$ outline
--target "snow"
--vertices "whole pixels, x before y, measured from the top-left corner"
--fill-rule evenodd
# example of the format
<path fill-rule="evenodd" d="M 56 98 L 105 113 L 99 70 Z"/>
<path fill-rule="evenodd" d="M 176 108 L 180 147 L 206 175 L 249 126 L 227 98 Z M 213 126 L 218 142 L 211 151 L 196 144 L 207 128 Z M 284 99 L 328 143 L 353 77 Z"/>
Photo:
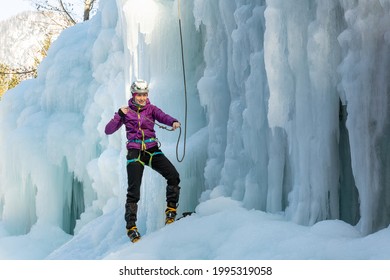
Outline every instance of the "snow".
<path fill-rule="evenodd" d="M 0 20 L 0 40 L 2 43 L 0 50 L 0 62 L 14 68 L 18 68 L 22 67 L 26 68 L 33 67 L 37 64 L 37 60 L 41 61 L 43 57 L 41 52 L 45 44 L 45 40 L 49 39 L 53 41 L 58 37 L 59 33 L 63 30 L 66 25 L 64 19 L 58 16 L 54 21 L 52 14 L 34 11 L 32 7 L 29 9 L 5 20 Z M 9 7 L 9 5 L 14 5 L 15 1 L 1 4 L 7 6 L 7 9 L 2 9 L 1 12 L 6 11 Z M 19 5 L 20 10 L 24 7 Z"/>
<path fill-rule="evenodd" d="M 122 217 L 124 212 L 120 209 L 112 211 L 97 218 L 88 224 L 74 237 L 67 235 L 58 228 L 47 225 L 37 225 L 33 227 L 29 234 L 21 236 L 7 236 L 3 233 L 0 242 L 2 259 L 48 259 L 71 260 L 83 259 L 90 260 L 100 259 L 111 260 L 174 260 L 253 260 L 257 259 L 274 260 L 376 260 L 389 258 L 390 240 L 388 229 L 382 230 L 372 235 L 364 236 L 352 226 L 339 220 L 325 221 L 320 222 L 310 227 L 302 226 L 287 220 L 282 216 L 243 208 L 241 203 L 226 197 L 219 197 L 199 204 L 196 209 L 196 213 L 181 219 L 172 224 L 145 235 L 140 242 L 131 245 L 124 233 Z"/>
<path fill-rule="evenodd" d="M 165 183 L 159 175 L 149 169 L 145 170 L 139 206 L 138 226 L 143 237 L 139 243 L 131 244 L 125 234 L 123 215 L 126 190 L 125 136 L 123 129 L 110 137 L 104 134 L 104 126 L 129 97 L 129 85 L 136 77 L 150 81 L 150 101 L 184 122 L 184 104 L 181 56 L 177 15 L 177 1 L 152 1 L 106 0 L 101 3 L 97 15 L 91 20 L 65 30 L 53 44 L 41 65 L 36 79 L 26 81 L 5 94 L 0 103 L 0 127 L 3 132 L 0 143 L 0 259 L 95 260 L 258 260 L 386 260 L 390 258 L 389 197 L 386 188 L 389 182 L 389 130 L 387 80 L 389 37 L 388 30 L 390 1 L 315 1 L 303 0 L 286 3 L 277 0 L 257 1 L 181 1 L 181 10 L 188 95 L 188 136 L 184 163 L 175 161 L 177 132 L 157 131 L 164 153 L 172 160 L 181 175 L 182 192 L 179 204 L 179 216 L 188 211 L 195 213 L 164 227 Z M 145 17 L 135 16 L 137 11 L 152 11 Z M 178 152 L 184 152 L 182 141 Z"/>

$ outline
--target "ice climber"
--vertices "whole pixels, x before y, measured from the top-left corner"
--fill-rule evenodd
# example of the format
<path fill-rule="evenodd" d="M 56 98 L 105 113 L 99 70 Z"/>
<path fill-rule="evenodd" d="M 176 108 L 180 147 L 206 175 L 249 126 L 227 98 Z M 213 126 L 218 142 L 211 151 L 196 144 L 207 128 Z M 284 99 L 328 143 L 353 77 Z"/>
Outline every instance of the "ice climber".
<path fill-rule="evenodd" d="M 138 241 L 141 236 L 136 225 L 137 218 L 138 202 L 140 198 L 140 188 L 145 165 L 149 166 L 154 170 L 161 174 L 167 181 L 166 194 L 167 207 L 165 211 L 166 218 L 165 223 L 169 224 L 175 221 L 176 213 L 180 192 L 180 176 L 176 169 L 166 156 L 160 150 L 154 127 L 156 121 L 176 129 L 180 127 L 180 122 L 176 119 L 165 113 L 157 107 L 151 104 L 148 98 L 149 90 L 147 81 L 138 80 L 131 84 L 131 90 L 132 96 L 128 102 L 128 106 L 122 107 L 115 113 L 113 118 L 108 123 L 105 128 L 105 133 L 108 135 L 114 133 L 124 124 L 126 129 L 127 143 L 127 168 L 128 186 L 125 207 L 125 217 L 127 234 L 132 242 Z"/>

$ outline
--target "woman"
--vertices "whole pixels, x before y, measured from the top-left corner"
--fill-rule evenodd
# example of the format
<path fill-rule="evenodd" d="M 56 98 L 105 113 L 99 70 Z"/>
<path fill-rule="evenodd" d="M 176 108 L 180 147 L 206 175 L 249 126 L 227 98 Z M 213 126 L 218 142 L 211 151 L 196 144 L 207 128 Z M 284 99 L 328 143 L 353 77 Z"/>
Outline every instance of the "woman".
<path fill-rule="evenodd" d="M 114 133 L 124 124 L 126 129 L 127 143 L 127 170 L 128 182 L 127 197 L 125 207 L 125 217 L 127 233 L 132 242 L 138 241 L 141 237 L 136 226 L 138 205 L 137 204 L 140 198 L 140 188 L 145 164 L 159 173 L 167 180 L 166 195 L 167 208 L 166 209 L 166 225 L 175 221 L 177 205 L 179 199 L 180 191 L 179 185 L 180 181 L 179 174 L 174 166 L 162 152 L 159 148 L 158 142 L 154 128 L 156 120 L 163 124 L 171 126 L 175 129 L 180 127 L 180 122 L 176 119 L 170 116 L 157 107 L 151 104 L 148 98 L 149 91 L 147 82 L 142 80 L 137 80 L 131 86 L 132 97 L 128 102 L 128 106 L 120 108 L 118 111 L 106 126 L 105 131 L 107 135 Z"/>

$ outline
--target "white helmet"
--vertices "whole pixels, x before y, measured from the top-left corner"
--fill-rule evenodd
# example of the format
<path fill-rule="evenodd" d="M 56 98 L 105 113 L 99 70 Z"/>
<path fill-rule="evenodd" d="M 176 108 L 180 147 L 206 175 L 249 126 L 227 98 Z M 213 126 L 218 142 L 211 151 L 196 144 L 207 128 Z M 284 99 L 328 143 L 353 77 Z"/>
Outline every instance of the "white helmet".
<path fill-rule="evenodd" d="M 138 80 L 134 82 L 133 82 L 131 86 L 131 92 L 132 94 L 139 93 L 148 93 L 149 91 L 148 87 L 148 83 L 146 81 L 142 80 Z"/>

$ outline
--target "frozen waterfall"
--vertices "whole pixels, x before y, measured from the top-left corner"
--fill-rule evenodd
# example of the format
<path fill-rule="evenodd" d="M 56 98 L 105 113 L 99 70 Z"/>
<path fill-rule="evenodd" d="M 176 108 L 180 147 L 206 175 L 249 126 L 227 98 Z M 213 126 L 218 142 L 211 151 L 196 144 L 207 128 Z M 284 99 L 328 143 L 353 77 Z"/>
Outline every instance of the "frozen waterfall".
<path fill-rule="evenodd" d="M 299 0 L 293 1 L 271 0 L 195 0 L 181 2 L 181 12 L 188 93 L 188 133 L 186 158 L 182 164 L 175 161 L 176 133 L 157 130 L 164 152 L 178 168 L 182 181 L 181 211 L 193 211 L 199 202 L 225 195 L 241 202 L 247 208 L 282 214 L 297 223 L 309 226 L 326 219 L 340 219 L 357 226 L 362 233 L 368 234 L 388 226 L 390 222 L 390 146 L 389 86 L 390 52 L 390 0 Z M 116 110 L 127 102 L 130 82 L 137 77 L 150 81 L 152 102 L 174 117 L 184 121 L 184 95 L 178 20 L 178 0 L 105 0 L 100 5 L 100 12 L 90 21 L 65 30 L 50 49 L 47 57 L 40 66 L 38 78 L 24 82 L 0 100 L 0 125 L 2 133 L 0 140 L 0 237 L 3 229 L 13 235 L 28 233 L 33 226 L 56 226 L 71 234 L 76 233 L 88 222 L 103 214 L 123 208 L 126 190 L 125 151 L 124 132 L 107 137 L 103 128 Z M 164 207 L 164 182 L 158 174 L 146 170 L 143 181 L 139 214 L 140 227 L 150 232 L 160 228 L 163 222 L 160 216 Z"/>

